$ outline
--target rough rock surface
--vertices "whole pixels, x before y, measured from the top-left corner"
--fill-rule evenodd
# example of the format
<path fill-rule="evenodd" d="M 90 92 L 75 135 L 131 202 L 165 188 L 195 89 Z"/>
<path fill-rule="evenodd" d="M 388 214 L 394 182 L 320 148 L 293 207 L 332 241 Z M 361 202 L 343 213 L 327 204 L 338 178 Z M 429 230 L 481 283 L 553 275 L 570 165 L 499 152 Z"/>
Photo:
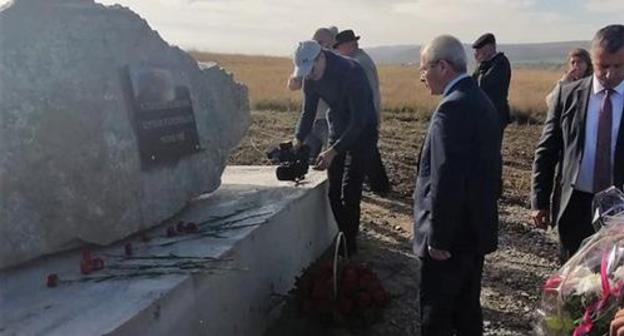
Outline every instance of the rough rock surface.
<path fill-rule="evenodd" d="M 158 223 L 179 211 L 194 196 L 217 188 L 230 151 L 237 144 L 250 125 L 247 88 L 234 82 L 231 75 L 216 66 L 202 66 L 180 49 L 169 45 L 140 17 L 128 9 L 119 6 L 107 7 L 90 0 L 16 0 L 0 11 L 0 269 L 46 254 L 77 246 L 82 243 L 107 244 Z M 185 84 L 190 90 L 201 151 L 153 169 L 142 169 L 136 134 L 133 128 L 132 109 L 124 83 L 124 67 L 129 65 L 156 65 L 170 70 L 174 81 Z"/>

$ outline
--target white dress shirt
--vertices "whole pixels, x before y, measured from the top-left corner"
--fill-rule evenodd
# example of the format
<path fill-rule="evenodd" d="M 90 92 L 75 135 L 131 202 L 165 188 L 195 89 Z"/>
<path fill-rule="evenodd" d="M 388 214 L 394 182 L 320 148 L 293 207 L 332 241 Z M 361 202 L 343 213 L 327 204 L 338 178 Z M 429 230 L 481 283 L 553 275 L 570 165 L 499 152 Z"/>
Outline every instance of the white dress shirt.
<path fill-rule="evenodd" d="M 599 114 L 602 101 L 605 95 L 604 88 L 594 75 L 592 82 L 592 91 L 588 102 L 585 126 L 585 131 L 584 148 L 578 175 L 574 188 L 581 191 L 592 193 L 596 192 L 594 189 L 594 171 Z M 611 154 L 611 164 L 613 168 L 615 149 L 617 141 L 619 128 L 624 108 L 624 80 L 612 90 L 616 91 L 611 95 L 612 111 Z"/>

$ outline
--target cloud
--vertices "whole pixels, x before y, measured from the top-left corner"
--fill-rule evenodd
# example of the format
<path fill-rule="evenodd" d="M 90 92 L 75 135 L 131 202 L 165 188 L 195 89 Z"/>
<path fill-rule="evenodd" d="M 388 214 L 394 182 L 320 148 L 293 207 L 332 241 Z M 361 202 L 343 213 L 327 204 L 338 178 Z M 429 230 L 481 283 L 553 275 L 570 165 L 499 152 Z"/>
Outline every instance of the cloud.
<path fill-rule="evenodd" d="M 313 3 L 301 0 L 152 0 L 97 0 L 108 5 L 119 2 L 137 12 L 149 22 L 167 40 L 185 47 L 216 51 L 273 54 L 288 55 L 297 41 L 310 38 L 313 32 L 320 26 L 336 25 L 343 29 L 349 27 L 366 36 L 373 31 L 384 32 L 387 41 L 390 32 L 382 28 L 390 17 L 380 16 L 380 12 L 391 13 L 391 5 L 395 0 L 380 3 L 376 0 L 349 0 L 337 2 L 330 0 L 318 0 Z M 370 44 L 371 40 L 364 44 Z"/>
<path fill-rule="evenodd" d="M 397 16 L 410 17 L 412 22 L 418 22 L 418 26 L 426 29 L 427 33 L 421 34 L 421 41 L 425 42 L 440 34 L 449 34 L 454 35 L 463 41 L 469 43 L 486 31 L 494 33 L 499 41 L 503 43 L 542 42 L 570 39 L 577 30 L 571 26 L 579 25 L 555 9 L 548 8 L 538 1 L 528 0 L 420 0 L 416 1 L 406 1 L 394 4 L 393 9 Z M 555 26 L 560 29 L 547 29 Z"/>
<path fill-rule="evenodd" d="M 182 47 L 221 52 L 288 55 L 299 40 L 310 38 L 317 27 L 335 25 L 340 29 L 353 28 L 357 34 L 362 36 L 361 43 L 364 47 L 403 44 L 421 44 L 440 34 L 453 34 L 465 42 L 471 42 L 485 31 L 494 32 L 501 43 L 536 42 L 589 39 L 598 28 L 618 19 L 624 7 L 624 0 L 373 0 L 267 0 L 95 0 L 108 5 L 119 3 L 130 8 L 146 19 L 152 28 L 158 31 L 165 40 Z"/>
<path fill-rule="evenodd" d="M 620 16 L 621 19 L 622 15 L 621 11 L 624 11 L 624 0 L 589 0 L 586 4 L 586 8 L 591 11 L 599 13 L 606 13 Z"/>
<path fill-rule="evenodd" d="M 394 5 L 394 12 L 402 14 L 408 14 L 413 17 L 427 22 L 451 24 L 458 26 L 462 24 L 479 22 L 484 27 L 497 25 L 501 21 L 509 22 L 509 20 L 514 20 L 539 19 L 541 22 L 544 18 L 552 19 L 558 16 L 547 12 L 539 11 L 534 1 L 525 0 L 421 0 L 419 1 L 402 2 Z"/>

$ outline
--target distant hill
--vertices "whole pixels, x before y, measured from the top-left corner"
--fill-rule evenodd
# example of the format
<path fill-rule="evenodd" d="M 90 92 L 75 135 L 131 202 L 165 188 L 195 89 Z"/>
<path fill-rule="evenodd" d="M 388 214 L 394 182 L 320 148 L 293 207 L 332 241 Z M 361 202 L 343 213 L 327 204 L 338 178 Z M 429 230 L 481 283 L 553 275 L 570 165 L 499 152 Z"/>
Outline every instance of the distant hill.
<path fill-rule="evenodd" d="M 502 44 L 498 45 L 498 50 L 504 52 L 509 58 L 512 64 L 517 65 L 533 65 L 546 64 L 544 65 L 560 64 L 564 62 L 567 52 L 571 49 L 580 47 L 588 49 L 590 45 L 590 41 L 571 41 L 569 42 L 533 43 L 523 44 Z M 365 49 L 376 62 L 380 64 L 415 64 L 419 63 L 419 58 L 420 46 L 416 45 L 398 45 L 396 46 L 383 46 L 368 48 Z M 473 51 L 470 45 L 464 45 L 470 61 L 470 66 L 474 64 Z"/>
<path fill-rule="evenodd" d="M 416 45 L 398 45 L 396 46 L 382 46 L 369 48 L 365 48 L 366 51 L 377 64 L 406 64 L 419 63 L 420 46 Z"/>

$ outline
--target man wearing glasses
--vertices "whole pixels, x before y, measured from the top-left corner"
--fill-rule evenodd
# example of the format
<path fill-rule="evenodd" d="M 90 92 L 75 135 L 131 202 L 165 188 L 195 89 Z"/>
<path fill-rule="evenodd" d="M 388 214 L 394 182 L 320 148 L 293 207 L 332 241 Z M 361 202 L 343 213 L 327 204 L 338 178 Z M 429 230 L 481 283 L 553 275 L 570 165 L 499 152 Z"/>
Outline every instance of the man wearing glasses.
<path fill-rule="evenodd" d="M 346 58 L 324 49 L 315 41 L 305 41 L 299 43 L 293 58 L 295 66 L 293 77 L 304 78 L 303 89 L 304 94 L 303 107 L 296 128 L 294 143 L 297 147 L 305 140 L 313 125 L 319 100 L 323 99 L 329 107 L 327 114 L 329 126 L 329 148 L 319 155 L 316 164 L 317 169 L 328 170 L 329 191 L 328 195 L 331 207 L 339 229 L 345 234 L 349 257 L 357 252 L 356 237 L 359 231 L 360 211 L 360 203 L 365 172 L 373 157 L 378 135 L 377 130 L 377 117 L 372 94 L 365 72 L 355 60 Z"/>
<path fill-rule="evenodd" d="M 466 73 L 466 55 L 461 42 L 454 37 L 446 35 L 437 37 L 424 48 L 421 55 L 421 78 L 432 95 L 443 95 L 431 118 L 429 129 L 420 153 L 414 197 L 414 209 L 413 252 L 422 260 L 420 291 L 423 336 L 482 335 L 483 320 L 480 303 L 480 294 L 484 255 L 494 251 L 497 246 L 498 217 L 496 195 L 501 168 L 499 125 L 496 110 L 485 94 Z"/>

